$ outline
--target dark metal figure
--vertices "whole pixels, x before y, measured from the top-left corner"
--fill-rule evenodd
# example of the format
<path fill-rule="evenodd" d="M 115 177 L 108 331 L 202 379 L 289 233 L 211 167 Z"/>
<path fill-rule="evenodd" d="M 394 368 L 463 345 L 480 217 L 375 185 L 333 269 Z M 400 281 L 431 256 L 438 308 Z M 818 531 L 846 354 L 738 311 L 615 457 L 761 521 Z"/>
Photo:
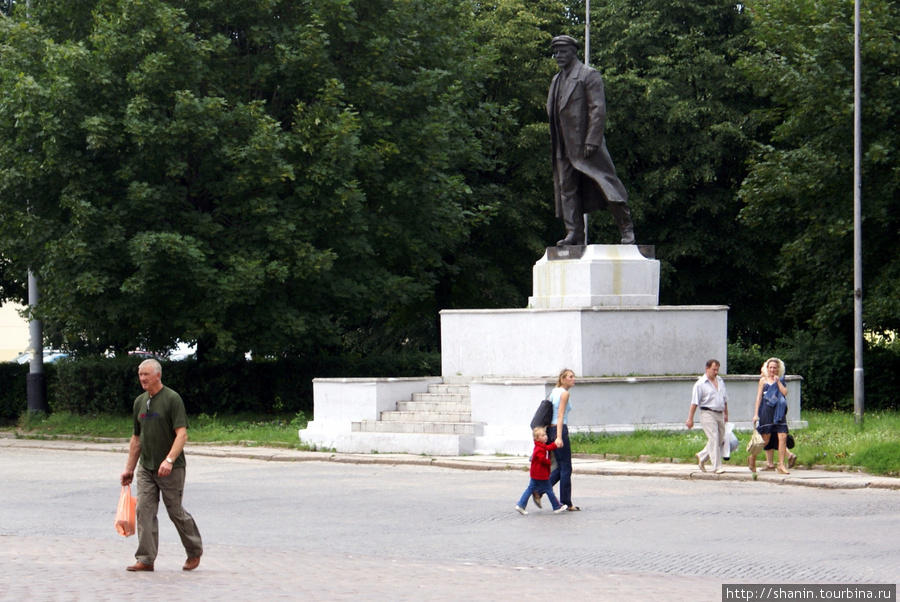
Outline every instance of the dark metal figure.
<path fill-rule="evenodd" d="M 580 62 L 576 54 L 578 42 L 570 36 L 563 35 L 552 38 L 551 47 L 560 71 L 553 79 L 549 91 L 547 107 L 550 122 L 556 215 L 564 220 L 567 235 L 556 244 L 560 246 L 585 244 L 584 225 L 584 214 L 607 207 L 620 230 L 621 244 L 634 244 L 635 240 L 627 192 L 618 177 L 605 143 L 606 108 L 603 81 L 598 71 Z"/>

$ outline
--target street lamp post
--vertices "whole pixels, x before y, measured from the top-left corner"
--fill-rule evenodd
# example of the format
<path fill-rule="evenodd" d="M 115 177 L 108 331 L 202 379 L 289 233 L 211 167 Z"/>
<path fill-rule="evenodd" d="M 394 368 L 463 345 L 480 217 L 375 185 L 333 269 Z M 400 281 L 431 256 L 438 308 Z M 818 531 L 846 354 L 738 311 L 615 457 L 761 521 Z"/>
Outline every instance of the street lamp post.
<path fill-rule="evenodd" d="M 29 412 L 49 412 L 46 390 L 46 378 L 43 365 L 43 354 L 42 321 L 32 318 L 29 324 L 31 357 L 30 362 L 30 370 L 27 376 L 27 407 Z M 30 269 L 28 275 L 28 300 L 31 311 L 34 312 L 37 306 L 39 297 L 37 285 L 37 278 Z"/>
<path fill-rule="evenodd" d="M 855 366 L 853 375 L 854 389 L 854 411 L 857 424 L 862 424 L 864 417 L 864 382 L 863 361 L 864 339 L 862 308 L 862 270 L 861 227 L 861 63 L 860 18 L 860 0 L 855 0 L 854 7 L 854 168 L 854 324 L 855 350 Z"/>
<path fill-rule="evenodd" d="M 584 64 L 589 67 L 590 61 L 590 0 L 586 0 L 585 15 L 585 35 Z M 588 233 L 589 217 L 589 213 L 584 213 L 584 244 L 589 245 Z"/>

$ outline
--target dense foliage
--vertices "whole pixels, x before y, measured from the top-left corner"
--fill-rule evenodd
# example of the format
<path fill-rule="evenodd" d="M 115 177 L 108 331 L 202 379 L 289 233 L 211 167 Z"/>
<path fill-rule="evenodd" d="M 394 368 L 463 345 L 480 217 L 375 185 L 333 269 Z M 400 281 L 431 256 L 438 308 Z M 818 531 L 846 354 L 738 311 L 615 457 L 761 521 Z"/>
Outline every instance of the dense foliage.
<path fill-rule="evenodd" d="M 393 2 L 389 0 L 297 2 L 106 0 L 73 3 L 33 1 L 31 20 L 4 20 L 0 32 L 0 158 L 7 167 L 0 177 L 0 253 L 19 274 L 32 265 L 41 276 L 41 312 L 56 344 L 96 351 L 171 347 L 176 340 L 199 341 L 202 354 L 305 352 L 339 342 L 337 336 L 425 298 L 445 268 L 444 257 L 460 246 L 484 210 L 474 202 L 463 173 L 489 166 L 494 107 L 481 101 L 478 84 L 491 64 L 469 33 L 467 13 L 454 1 Z"/>
<path fill-rule="evenodd" d="M 731 306 L 729 329 L 731 336 L 771 332 L 767 314 L 773 306 L 759 285 L 777 251 L 767 234 L 745 228 L 737 218 L 742 208 L 737 196 L 758 133 L 749 115 L 760 102 L 736 64 L 744 57 L 751 40 L 749 14 L 732 2 L 651 0 L 640 2 L 606 2 L 594 9 L 592 61 L 603 70 L 610 99 L 610 140 L 620 171 L 624 173 L 638 221 L 639 242 L 655 244 L 662 265 L 661 304 L 721 304 Z"/>
<path fill-rule="evenodd" d="M 782 300 L 782 310 L 797 328 L 812 327 L 846 339 L 852 323 L 853 160 L 853 3 L 770 0 L 748 3 L 754 18 L 754 51 L 742 65 L 760 92 L 770 99 L 769 105 L 753 115 L 771 131 L 756 157 L 740 192 L 746 203 L 742 218 L 751 227 L 775 232 L 782 245 L 778 264 L 770 269 L 771 292 Z M 900 226 L 900 124 L 897 117 L 900 100 L 900 42 L 896 36 L 900 22 L 895 2 L 863 2 L 862 25 L 862 181 L 865 318 L 867 328 L 877 333 L 900 329 L 900 247 L 897 243 Z"/>
<path fill-rule="evenodd" d="M 52 343 L 87 352 L 145 347 L 160 351 L 180 340 L 200 342 L 201 357 L 378 354 L 400 350 L 438 350 L 438 311 L 445 308 L 523 307 L 531 290 L 531 265 L 562 231 L 552 212 L 546 92 L 556 67 L 548 48 L 551 37 L 564 32 L 582 39 L 584 3 L 553 0 L 311 0 L 190 0 L 31 0 L 27 19 L 18 2 L 0 25 L 0 299 L 22 300 L 24 274 L 30 266 L 42 279 L 41 313 Z M 661 300 L 664 304 L 728 304 L 733 368 L 773 355 L 784 356 L 790 371 L 805 376 L 804 405 L 846 408 L 852 386 L 852 4 L 835 0 L 605 0 L 593 1 L 590 62 L 604 75 L 608 108 L 607 144 L 630 195 L 639 243 L 655 244 L 662 267 Z M 889 336 L 900 328 L 900 158 L 900 42 L 896 1 L 874 0 L 863 4 L 863 240 L 865 325 L 871 334 L 866 379 L 874 404 L 895 405 L 900 354 Z M 591 241 L 613 242 L 616 228 L 602 211 L 591 219 Z"/>
<path fill-rule="evenodd" d="M 805 389 L 818 407 L 852 407 L 853 327 L 853 92 L 854 60 L 853 3 L 832 1 L 755 0 L 746 4 L 753 21 L 753 50 L 740 65 L 766 102 L 751 114 L 765 132 L 739 193 L 745 204 L 741 217 L 748 228 L 775 234 L 779 250 L 777 262 L 768 267 L 765 280 L 770 296 L 778 302 L 772 309 L 773 321 L 783 326 L 776 346 L 785 350 L 785 359 L 793 359 L 792 368 L 807 378 Z M 863 320 L 868 333 L 864 365 L 868 407 L 896 407 L 900 392 L 896 375 L 900 364 L 900 348 L 892 339 L 900 326 L 900 151 L 900 39 L 896 36 L 900 23 L 895 1 L 877 1 L 861 3 L 862 163 Z"/>

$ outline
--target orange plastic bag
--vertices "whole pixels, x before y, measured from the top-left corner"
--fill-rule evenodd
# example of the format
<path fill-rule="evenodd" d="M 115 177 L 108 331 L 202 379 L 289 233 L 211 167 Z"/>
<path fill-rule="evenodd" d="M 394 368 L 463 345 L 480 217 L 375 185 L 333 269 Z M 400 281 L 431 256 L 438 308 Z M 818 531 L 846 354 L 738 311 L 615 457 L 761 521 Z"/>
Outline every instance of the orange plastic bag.
<path fill-rule="evenodd" d="M 125 537 L 131 536 L 135 533 L 136 525 L 136 520 L 135 511 L 137 498 L 131 497 L 131 492 L 130 485 L 122 487 L 115 519 L 115 526 L 118 533 Z"/>

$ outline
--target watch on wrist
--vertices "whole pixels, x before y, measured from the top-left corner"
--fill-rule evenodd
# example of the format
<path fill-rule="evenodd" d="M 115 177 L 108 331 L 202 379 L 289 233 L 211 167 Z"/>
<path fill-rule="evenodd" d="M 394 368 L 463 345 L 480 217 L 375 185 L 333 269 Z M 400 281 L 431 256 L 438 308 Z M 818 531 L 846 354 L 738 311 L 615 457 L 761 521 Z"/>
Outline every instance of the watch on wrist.
<path fill-rule="evenodd" d="M 173 464 L 174 461 L 171 458 L 167 457 L 166 460 L 169 464 Z"/>

